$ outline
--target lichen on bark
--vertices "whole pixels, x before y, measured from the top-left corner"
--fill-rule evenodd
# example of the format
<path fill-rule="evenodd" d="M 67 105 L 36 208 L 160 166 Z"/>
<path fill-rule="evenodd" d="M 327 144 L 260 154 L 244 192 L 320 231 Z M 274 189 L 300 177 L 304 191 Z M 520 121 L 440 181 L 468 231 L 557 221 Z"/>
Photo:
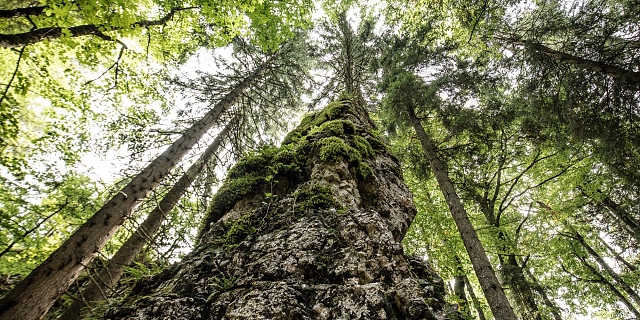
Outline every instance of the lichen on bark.
<path fill-rule="evenodd" d="M 372 132 L 374 127 L 362 105 L 349 99 L 331 103 L 325 110 L 306 116 L 299 127 L 288 135 L 280 148 L 269 147 L 239 162 L 230 172 L 227 179 L 216 196 L 196 248 L 183 260 L 159 275 L 137 285 L 123 303 L 110 308 L 104 316 L 108 319 L 155 319 L 160 318 L 185 319 L 447 319 L 443 282 L 424 260 L 406 257 L 400 243 L 415 214 L 412 198 L 400 175 L 399 163 Z"/>

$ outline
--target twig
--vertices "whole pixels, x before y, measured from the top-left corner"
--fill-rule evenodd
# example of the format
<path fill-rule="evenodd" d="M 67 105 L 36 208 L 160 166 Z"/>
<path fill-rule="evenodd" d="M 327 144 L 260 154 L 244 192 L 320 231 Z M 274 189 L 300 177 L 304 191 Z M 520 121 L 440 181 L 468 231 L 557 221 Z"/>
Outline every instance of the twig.
<path fill-rule="evenodd" d="M 0 105 L 6 96 L 10 87 L 18 72 L 23 53 L 24 53 L 26 46 L 23 46 L 19 52 L 18 58 L 15 69 L 4 91 L 4 92 L 0 98 Z"/>

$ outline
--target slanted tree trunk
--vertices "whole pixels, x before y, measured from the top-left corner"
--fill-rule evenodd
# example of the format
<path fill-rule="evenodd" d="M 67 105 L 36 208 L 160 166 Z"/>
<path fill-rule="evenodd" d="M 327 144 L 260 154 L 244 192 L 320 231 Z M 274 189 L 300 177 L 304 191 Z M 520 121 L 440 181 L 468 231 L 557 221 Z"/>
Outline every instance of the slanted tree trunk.
<path fill-rule="evenodd" d="M 530 287 L 537 293 L 541 296 L 543 301 L 545 305 L 550 311 L 552 315 L 555 320 L 562 320 L 560 309 L 550 298 L 547 293 L 547 291 L 540 283 L 527 267 L 523 269 L 526 273 L 527 277 L 529 277 L 531 285 Z"/>
<path fill-rule="evenodd" d="M 636 241 L 640 243 L 640 224 L 635 218 L 622 208 L 621 208 L 619 204 L 612 200 L 609 196 L 605 196 L 601 203 L 609 210 L 622 225 L 623 228 L 626 229 L 630 236 L 632 236 Z"/>
<path fill-rule="evenodd" d="M 478 314 L 478 319 L 481 320 L 486 320 L 486 317 L 483 310 L 479 300 L 478 299 L 468 278 L 465 274 L 464 279 L 465 283 L 474 306 Z"/>
<path fill-rule="evenodd" d="M 601 274 L 599 270 L 594 266 L 590 264 L 587 260 L 579 256 L 577 257 L 582 263 L 585 267 L 591 271 L 593 275 L 597 277 L 597 281 L 605 285 L 618 299 L 621 302 L 627 307 L 627 309 L 635 315 L 636 319 L 640 319 L 640 312 L 617 288 L 617 287 Z"/>
<path fill-rule="evenodd" d="M 233 105 L 242 94 L 263 72 L 271 63 L 274 55 L 240 82 L 207 113 L 136 176 L 131 181 L 80 227 L 55 251 L 0 301 L 0 319 L 12 319 L 21 320 L 38 319 L 46 313 L 60 295 L 65 292 L 85 267 L 89 265 L 93 258 L 103 247 L 124 222 L 147 196 L 178 163 L 182 158 L 213 125 L 220 115 Z"/>
<path fill-rule="evenodd" d="M 618 285 L 634 300 L 636 304 L 640 305 L 640 297 L 635 290 L 628 285 L 626 281 L 603 259 L 586 241 L 582 235 L 576 232 L 571 236 L 578 241 L 582 246 L 589 254 L 593 258 L 597 261 L 600 266 L 605 270 L 607 274 L 613 278 Z"/>
<path fill-rule="evenodd" d="M 409 190 L 403 182 L 398 162 L 372 132 L 373 126 L 362 106 L 352 101 L 339 101 L 331 104 L 323 111 L 306 117 L 298 128 L 287 137 L 280 148 L 267 148 L 238 162 L 212 201 L 212 207 L 197 247 L 181 262 L 151 279 L 139 283 L 122 304 L 111 307 L 105 315 L 105 319 L 429 319 L 444 318 L 444 284 L 423 259 L 413 259 L 404 255 L 401 241 L 416 212 Z"/>
<path fill-rule="evenodd" d="M 429 161 L 432 170 L 447 202 L 455 223 L 459 231 L 465 247 L 468 253 L 482 289 L 490 307 L 496 319 L 517 319 L 517 318 L 508 300 L 473 226 L 470 221 L 468 215 L 461 202 L 454 186 L 436 152 L 436 148 L 430 138 L 425 131 L 411 106 L 407 106 L 407 113 L 421 143 L 424 151 Z"/>
<path fill-rule="evenodd" d="M 519 305 L 523 308 L 519 312 L 523 319 L 530 319 L 543 320 L 536 302 L 532 288 L 524 276 L 523 269 L 518 262 L 514 254 L 508 254 L 506 255 L 500 254 L 499 257 L 501 267 L 501 272 L 504 284 L 508 285 L 511 295 L 518 305 Z"/>
<path fill-rule="evenodd" d="M 135 257 L 152 238 L 170 212 L 216 153 L 229 132 L 237 123 L 234 117 L 224 128 L 207 148 L 200 157 L 183 175 L 169 191 L 126 242 L 122 245 L 116 253 L 91 279 L 76 299 L 59 318 L 59 320 L 72 319 L 80 319 L 89 312 L 90 308 L 100 301 L 107 298 L 123 274 L 125 270 L 133 261 Z"/>
<path fill-rule="evenodd" d="M 499 245 L 499 251 L 498 256 L 501 268 L 500 272 L 502 282 L 509 292 L 516 305 L 520 307 L 518 313 L 525 319 L 532 319 L 541 320 L 542 318 L 531 286 L 524 275 L 523 268 L 516 259 L 512 245 L 514 243 L 510 237 L 501 228 L 500 217 L 500 212 L 497 218 L 495 213 L 494 215 L 496 197 L 489 199 L 476 194 L 476 198 L 481 199 L 479 204 L 482 212 L 486 219 L 488 224 L 496 228 Z M 501 172 L 498 172 L 497 184 L 495 196 L 500 185 L 500 178 Z"/>
<path fill-rule="evenodd" d="M 640 72 L 625 69 L 621 67 L 599 61 L 590 60 L 553 49 L 541 43 L 519 39 L 518 37 L 500 36 L 497 38 L 515 45 L 522 46 L 551 58 L 557 62 L 567 63 L 580 68 L 594 72 L 604 74 L 617 79 L 621 79 L 628 82 L 628 83 L 637 85 L 640 84 Z"/>

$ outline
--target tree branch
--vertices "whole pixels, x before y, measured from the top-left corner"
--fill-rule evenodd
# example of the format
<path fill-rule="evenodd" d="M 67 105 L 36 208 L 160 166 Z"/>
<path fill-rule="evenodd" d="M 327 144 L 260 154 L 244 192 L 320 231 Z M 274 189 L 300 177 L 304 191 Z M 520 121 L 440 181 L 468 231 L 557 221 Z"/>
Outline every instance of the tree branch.
<path fill-rule="evenodd" d="M 49 6 L 37 6 L 33 7 L 29 7 L 12 9 L 0 10 L 0 18 L 8 18 L 6 19 L 13 18 L 21 17 L 36 16 L 42 14 L 43 12 Z"/>
<path fill-rule="evenodd" d="M 78 37 L 92 35 L 100 36 L 105 31 L 110 31 L 123 29 L 133 27 L 146 27 L 162 25 L 166 24 L 177 12 L 187 10 L 195 9 L 199 7 L 187 7 L 183 8 L 176 8 L 172 9 L 164 16 L 157 20 L 144 20 L 136 22 L 127 27 L 119 27 L 103 25 L 86 25 L 74 26 L 66 28 L 60 27 L 49 27 L 36 29 L 28 32 L 16 34 L 0 34 L 0 47 L 9 48 L 30 45 L 48 39 L 56 39 L 62 37 L 65 33 L 70 35 L 70 37 Z"/>
<path fill-rule="evenodd" d="M 18 58 L 17 60 L 15 69 L 8 83 L 7 84 L 2 96 L 0 96 L 0 105 L 7 95 L 12 83 L 16 76 L 18 72 L 20 64 L 25 49 L 24 45 L 19 52 Z"/>

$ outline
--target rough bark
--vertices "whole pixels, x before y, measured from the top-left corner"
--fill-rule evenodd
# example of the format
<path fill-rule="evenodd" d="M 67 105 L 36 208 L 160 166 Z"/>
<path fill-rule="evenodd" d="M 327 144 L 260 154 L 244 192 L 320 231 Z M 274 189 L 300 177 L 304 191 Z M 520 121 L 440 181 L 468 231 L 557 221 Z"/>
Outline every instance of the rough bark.
<path fill-rule="evenodd" d="M 372 132 L 373 126 L 361 105 L 345 101 L 331 103 L 324 111 L 306 117 L 298 128 L 288 136 L 281 148 L 265 150 L 242 160 L 230 171 L 227 179 L 214 198 L 210 215 L 221 219 L 207 219 L 199 244 L 183 261 L 149 280 L 139 283 L 123 303 L 111 307 L 105 315 L 107 319 L 445 319 L 443 302 L 444 288 L 442 281 L 422 259 L 412 259 L 404 255 L 401 241 L 416 212 L 409 190 L 403 183 L 398 162 Z"/>
<path fill-rule="evenodd" d="M 89 312 L 90 308 L 100 301 L 107 298 L 122 276 L 125 270 L 133 261 L 135 257 L 152 238 L 170 212 L 216 153 L 221 145 L 223 140 L 237 121 L 231 120 L 207 148 L 196 162 L 189 168 L 164 197 L 130 237 L 119 249 L 113 257 L 94 275 L 80 294 L 58 319 L 80 319 Z"/>
<path fill-rule="evenodd" d="M 178 163 L 181 159 L 214 124 L 219 118 L 261 74 L 271 62 L 267 60 L 244 79 L 206 114 L 136 176 L 100 209 L 41 264 L 0 301 L 0 318 L 21 320 L 38 319 L 44 315 L 60 295 L 65 292 L 82 271 L 144 199 Z"/>
<path fill-rule="evenodd" d="M 97 25 L 90 24 L 86 25 L 82 25 L 65 28 L 61 27 L 50 27 L 34 29 L 27 32 L 15 34 L 0 34 L 0 47 L 9 48 L 26 46 L 46 40 L 56 39 L 62 37 L 67 31 L 70 37 L 77 37 L 90 35 L 94 35 L 102 37 L 106 37 L 103 32 L 123 29 L 126 27 L 117 27 L 105 25 Z M 125 28 L 146 27 L 162 25 L 166 24 L 177 12 L 196 8 L 190 7 L 187 8 L 176 8 L 172 9 L 164 16 L 156 20 L 144 20 L 136 22 Z"/>
<path fill-rule="evenodd" d="M 517 319 L 500 283 L 473 226 L 470 221 L 468 215 L 461 202 L 454 186 L 436 152 L 436 148 L 417 117 L 412 107 L 408 107 L 407 110 L 410 120 L 417 134 L 418 138 L 429 161 L 432 170 L 447 202 L 455 223 L 459 231 L 465 247 L 467 251 L 483 292 L 496 319 Z"/>

